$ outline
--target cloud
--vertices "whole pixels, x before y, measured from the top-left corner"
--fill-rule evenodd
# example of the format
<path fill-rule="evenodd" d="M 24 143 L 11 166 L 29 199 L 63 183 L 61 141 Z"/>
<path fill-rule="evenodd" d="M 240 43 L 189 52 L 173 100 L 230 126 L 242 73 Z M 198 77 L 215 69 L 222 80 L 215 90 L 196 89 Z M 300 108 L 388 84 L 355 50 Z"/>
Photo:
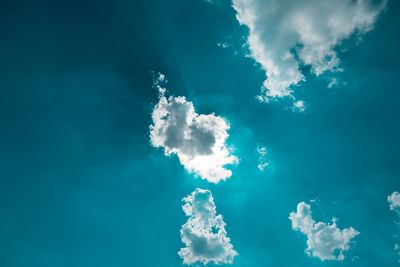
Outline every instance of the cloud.
<path fill-rule="evenodd" d="M 229 48 L 229 47 L 232 45 L 226 42 L 221 42 L 223 43 L 220 42 L 216 44 L 218 45 L 217 46 L 222 48 L 225 49 Z"/>
<path fill-rule="evenodd" d="M 313 73 L 318 76 L 327 71 L 341 71 L 340 62 L 335 49 L 342 41 L 356 34 L 360 37 L 372 29 L 377 17 L 386 5 L 387 0 L 374 1 L 364 0 L 300 0 L 296 1 L 290 0 L 233 0 L 233 7 L 237 13 L 236 17 L 240 24 L 247 26 L 249 33 L 247 40 L 250 51 L 250 56 L 261 65 L 262 69 L 266 72 L 266 76 L 259 99 L 261 101 L 267 101 L 271 98 L 283 97 L 292 95 L 292 91 L 297 84 L 306 79 L 300 69 L 300 65 L 309 65 Z"/>
<path fill-rule="evenodd" d="M 327 84 L 327 88 L 332 88 L 337 86 L 338 82 L 337 78 L 331 78 L 329 81 L 328 86 Z"/>
<path fill-rule="evenodd" d="M 293 103 L 292 110 L 296 112 L 304 112 L 306 108 L 305 101 L 301 100 L 298 100 Z"/>
<path fill-rule="evenodd" d="M 387 197 L 387 202 L 388 200 L 389 204 L 390 209 L 395 211 L 400 212 L 400 193 L 396 191 L 395 190 L 392 194 Z"/>
<path fill-rule="evenodd" d="M 228 122 L 225 119 L 214 114 L 197 114 L 192 103 L 182 96 L 174 97 L 165 97 L 166 89 L 161 85 L 166 76 L 160 76 L 164 79 L 157 78 L 155 84 L 160 93 L 159 98 L 159 102 L 155 105 L 152 115 L 153 124 L 150 127 L 150 138 L 151 144 L 155 147 L 160 147 L 164 148 L 165 155 L 176 154 L 184 167 L 190 172 L 196 174 L 212 183 L 218 183 L 219 181 L 228 179 L 232 175 L 232 171 L 224 168 L 226 165 L 238 163 L 238 158 L 232 154 L 226 144 L 226 140 L 229 136 L 228 131 L 230 127 Z"/>
<path fill-rule="evenodd" d="M 180 232 L 182 241 L 186 247 L 180 249 L 178 254 L 183 260 L 183 264 L 192 264 L 198 262 L 205 264 L 211 262 L 217 264 L 232 264 L 234 259 L 238 254 L 233 247 L 225 229 L 225 224 L 221 215 L 217 215 L 216 208 L 213 197 L 210 191 L 197 188 L 192 194 L 183 199 L 185 204 L 182 207 L 185 213 L 189 218 L 187 222 L 182 227 Z"/>
<path fill-rule="evenodd" d="M 268 153 L 266 147 L 258 145 L 257 147 L 258 159 L 258 163 L 257 167 L 260 171 L 264 171 L 266 167 L 271 163 L 267 161 L 266 156 Z"/>
<path fill-rule="evenodd" d="M 301 201 L 297 206 L 297 211 L 290 213 L 289 219 L 291 220 L 293 230 L 299 231 L 307 236 L 307 246 L 306 253 L 311 256 L 316 257 L 323 261 L 326 260 L 344 260 L 344 256 L 343 252 L 349 250 L 350 248 L 349 244 L 352 239 L 360 233 L 352 227 L 343 229 L 339 229 L 336 224 L 336 219 L 332 219 L 332 223 L 317 222 L 316 223 L 312 217 L 311 206 Z"/>
<path fill-rule="evenodd" d="M 396 191 L 395 190 L 392 194 L 387 197 L 387 200 L 389 204 L 390 210 L 395 211 L 397 216 L 397 217 L 400 216 L 400 193 Z M 394 249 L 400 257 L 400 244 L 398 243 L 396 243 L 394 247 Z M 400 224 L 400 223 L 396 217 L 395 223 L 399 228 Z M 395 235 L 396 239 L 398 239 L 398 235 Z M 400 263 L 400 260 L 399 261 Z"/>
<path fill-rule="evenodd" d="M 399 257 L 400 255 L 400 244 L 396 243 L 394 247 L 394 249 L 397 253 Z M 400 263 L 400 260 L 397 261 Z"/>

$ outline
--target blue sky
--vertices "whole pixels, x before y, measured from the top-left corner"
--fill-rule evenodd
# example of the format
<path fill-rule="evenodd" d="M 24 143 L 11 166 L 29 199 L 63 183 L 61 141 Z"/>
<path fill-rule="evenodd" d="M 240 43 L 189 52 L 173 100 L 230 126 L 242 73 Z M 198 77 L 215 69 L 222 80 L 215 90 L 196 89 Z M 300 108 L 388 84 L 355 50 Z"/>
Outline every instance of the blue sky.
<path fill-rule="evenodd" d="M 305 81 L 290 85 L 294 92 L 291 96 L 280 96 L 262 104 L 256 98 L 269 74 L 251 53 L 252 47 L 247 44 L 248 26 L 240 24 L 230 1 L 177 0 L 173 1 L 71 1 L 59 3 L 52 1 L 1 2 L 0 83 L 1 135 L 0 152 L 0 266 L 10 267 L 83 266 L 184 266 L 178 252 L 183 246 L 179 230 L 190 218 L 182 211 L 183 199 L 199 188 L 211 191 L 217 214 L 222 215 L 230 242 L 237 253 L 231 266 L 247 267 L 270 266 L 398 266 L 399 255 L 393 249 L 399 229 L 395 222 L 397 213 L 389 209 L 387 196 L 400 188 L 400 141 L 398 76 L 400 70 L 398 1 L 389 1 L 373 22 L 373 27 L 360 37 L 352 35 L 333 48 L 344 71 L 327 71 L 317 77 L 310 66 L 298 59 L 300 72 L 306 77 Z M 167 96 L 185 96 L 199 114 L 214 114 L 230 123 L 226 145 L 239 160 L 239 164 L 227 166 L 233 174 L 224 181 L 212 183 L 186 170 L 175 155 L 165 156 L 163 147 L 153 147 L 149 137 L 153 110 L 160 98 L 154 83 L 154 73 L 163 73 L 167 79 Z M 352 239 L 343 261 L 321 260 L 305 253 L 307 236 L 293 229 L 289 216 L 301 201 L 311 204 L 313 220 L 329 223 L 332 217 L 338 218 L 337 225 L 340 229 L 352 227 L 361 233 Z M 257 146 L 265 146 L 269 165 L 261 172 L 258 168 Z M 293 99 L 305 101 L 304 113 L 293 109 Z M 272 39 L 275 35 L 261 27 L 261 36 Z M 339 82 L 332 89 L 327 86 L 334 77 Z M 279 25 L 281 17 L 275 16 L 274 25 Z M 275 56 L 266 48 L 267 58 Z"/>

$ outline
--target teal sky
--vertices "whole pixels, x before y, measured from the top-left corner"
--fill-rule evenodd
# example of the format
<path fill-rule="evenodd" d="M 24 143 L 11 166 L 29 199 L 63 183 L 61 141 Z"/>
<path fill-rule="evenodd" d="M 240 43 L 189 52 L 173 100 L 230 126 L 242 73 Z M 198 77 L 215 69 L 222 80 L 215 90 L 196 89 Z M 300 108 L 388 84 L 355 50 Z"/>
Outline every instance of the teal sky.
<path fill-rule="evenodd" d="M 393 235 L 400 233 L 386 199 L 389 194 L 400 189 L 400 94 L 398 83 L 400 68 L 400 1 L 392 0 L 362 41 L 351 38 L 337 48 L 343 72 L 327 72 L 316 78 L 307 66 L 301 66 L 307 80 L 296 87 L 295 97 L 306 102 L 305 112 L 293 112 L 288 98 L 261 104 L 255 99 L 265 78 L 260 66 L 249 56 L 246 45 L 247 28 L 239 24 L 229 1 L 174 0 L 122 1 L 1 1 L 0 6 L 0 111 L 0 267 L 79 267 L 84 266 L 169 267 L 184 266 L 177 253 L 183 246 L 179 231 L 187 219 L 182 209 L 182 199 L 198 188 L 211 189 L 218 213 L 223 216 L 232 245 L 239 254 L 232 265 L 240 267 L 397 266 L 399 257 L 393 249 L 396 239 Z M 158 101 L 158 93 L 153 84 L 152 71 L 166 74 L 169 95 L 186 96 L 200 114 L 214 113 L 230 122 L 228 144 L 241 162 L 230 168 L 234 174 L 228 180 L 214 184 L 188 173 L 175 156 L 166 157 L 162 150 L 151 146 L 149 136 L 153 107 Z M 329 222 L 335 216 L 339 228 L 353 227 L 359 231 L 344 261 L 321 261 L 304 253 L 307 237 L 293 230 L 288 216 L 302 200 L 311 204 L 315 221 Z M 258 168 L 257 145 L 266 146 L 269 165 L 262 173 Z M 335 76 L 339 82 L 335 88 L 327 88 L 328 81 Z M 230 44 L 225 48 L 216 44 Z"/>

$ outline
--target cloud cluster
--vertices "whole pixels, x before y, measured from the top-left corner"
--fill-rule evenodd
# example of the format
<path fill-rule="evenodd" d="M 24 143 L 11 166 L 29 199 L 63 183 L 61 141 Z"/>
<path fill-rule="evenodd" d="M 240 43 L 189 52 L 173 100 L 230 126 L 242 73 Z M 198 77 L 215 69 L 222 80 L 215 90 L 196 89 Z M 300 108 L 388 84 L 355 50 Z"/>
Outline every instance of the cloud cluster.
<path fill-rule="evenodd" d="M 316 223 L 312 217 L 311 206 L 301 201 L 297 206 L 297 211 L 290 213 L 289 219 L 291 220 L 293 230 L 299 231 L 307 236 L 307 246 L 306 253 L 311 256 L 316 257 L 323 261 L 326 260 L 344 260 L 344 256 L 343 252 L 349 250 L 350 248 L 349 244 L 352 239 L 360 233 L 352 227 L 343 229 L 342 230 L 337 227 L 335 218 L 331 223 L 317 222 Z"/>
<path fill-rule="evenodd" d="M 389 204 L 390 209 L 395 211 L 400 212 L 400 193 L 396 191 L 395 190 L 392 194 L 387 197 L 387 202 L 388 200 Z"/>
<path fill-rule="evenodd" d="M 267 101 L 271 98 L 288 96 L 292 94 L 293 87 L 305 79 L 300 69 L 300 65 L 309 65 L 313 73 L 318 76 L 326 71 L 340 70 L 340 62 L 335 49 L 341 42 L 354 34 L 361 36 L 372 29 L 378 15 L 385 8 L 387 0 L 374 1 L 370 0 L 282 0 L 278 1 L 272 0 L 233 0 L 233 6 L 237 13 L 237 19 L 240 24 L 248 26 L 249 34 L 247 40 L 251 55 L 261 66 L 266 73 L 267 77 L 263 84 L 262 91 L 258 99 L 262 101 Z"/>
<path fill-rule="evenodd" d="M 156 79 L 156 85 L 160 91 L 159 101 L 155 106 L 152 115 L 153 124 L 150 127 L 150 138 L 151 144 L 155 147 L 163 147 L 166 155 L 176 154 L 184 167 L 190 172 L 196 174 L 212 183 L 217 183 L 222 180 L 226 180 L 232 175 L 232 171 L 225 168 L 226 165 L 238 163 L 238 158 L 232 154 L 226 144 L 226 140 L 229 136 L 228 131 L 230 127 L 228 123 L 225 119 L 214 114 L 197 114 L 192 103 L 182 96 L 176 97 L 165 97 L 166 89 L 160 86 L 160 82 L 164 81 L 166 77 L 162 76 L 162 80 Z"/>
<path fill-rule="evenodd" d="M 181 227 L 181 238 L 186 247 L 180 249 L 178 253 L 183 260 L 183 264 L 192 264 L 198 262 L 205 264 L 209 263 L 222 264 L 229 264 L 233 263 L 234 258 L 237 254 L 232 245 L 225 229 L 225 224 L 221 215 L 217 215 L 214 200 L 210 191 L 197 188 L 192 194 L 183 199 L 185 203 L 182 207 L 186 215 L 189 217 L 187 222 Z"/>

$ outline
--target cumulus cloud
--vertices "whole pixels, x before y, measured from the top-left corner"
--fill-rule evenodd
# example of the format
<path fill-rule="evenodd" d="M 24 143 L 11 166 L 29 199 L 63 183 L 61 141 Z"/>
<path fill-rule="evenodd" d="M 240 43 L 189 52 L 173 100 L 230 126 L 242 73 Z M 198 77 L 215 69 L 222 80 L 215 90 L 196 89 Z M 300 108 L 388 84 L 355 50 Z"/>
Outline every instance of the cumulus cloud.
<path fill-rule="evenodd" d="M 187 222 L 183 225 L 180 232 L 182 241 L 186 246 L 177 253 L 183 260 L 183 264 L 192 264 L 198 262 L 205 264 L 211 263 L 220 264 L 232 264 L 235 256 L 238 254 L 233 247 L 225 229 L 225 224 L 221 215 L 217 215 L 216 208 L 213 197 L 210 191 L 197 188 L 193 193 L 182 200 L 186 203 L 182 206 L 184 213 L 189 217 Z"/>
<path fill-rule="evenodd" d="M 300 69 L 300 65 L 309 65 L 313 73 L 318 76 L 326 71 L 335 71 L 340 70 L 340 60 L 337 55 L 335 48 L 344 40 L 355 34 L 360 37 L 372 29 L 377 17 L 386 5 L 387 0 L 374 1 L 370 0 L 300 0 L 296 1 L 290 0 L 233 0 L 233 6 L 237 13 L 237 19 L 240 24 L 247 26 L 249 33 L 247 40 L 251 55 L 261 66 L 266 73 L 266 79 L 263 84 L 261 95 L 257 98 L 261 101 L 267 101 L 271 98 L 282 97 L 292 95 L 293 87 L 306 79 Z"/>
<path fill-rule="evenodd" d="M 307 246 L 306 253 L 311 256 L 316 257 L 323 261 L 326 260 L 344 260 L 344 252 L 350 249 L 350 245 L 349 244 L 352 239 L 360 233 L 352 227 L 343 229 L 339 229 L 336 224 L 336 219 L 332 219 L 332 223 L 319 222 L 315 222 L 312 216 L 311 207 L 307 203 L 302 202 L 297 205 L 297 211 L 290 213 L 289 219 L 291 220 L 293 230 L 299 231 L 307 236 Z"/>
<path fill-rule="evenodd" d="M 391 210 L 396 210 L 394 211 L 400 212 L 400 193 L 396 191 L 395 190 L 392 194 L 387 197 L 387 201 L 389 202 L 389 206 Z"/>
<path fill-rule="evenodd" d="M 190 172 L 196 174 L 212 183 L 218 183 L 219 181 L 228 179 L 232 175 L 232 171 L 225 168 L 226 165 L 238 163 L 238 158 L 231 154 L 231 150 L 226 146 L 226 140 L 229 136 L 228 131 L 230 127 L 228 122 L 225 119 L 214 114 L 197 114 L 194 107 L 193 103 L 189 101 L 183 96 L 166 96 L 166 90 L 162 85 L 166 76 L 160 76 L 156 79 L 155 84 L 159 91 L 159 101 L 155 106 L 152 113 L 152 117 L 153 123 L 150 127 L 150 138 L 151 144 L 155 147 L 162 147 L 166 155 L 176 154 L 184 167 Z"/>

